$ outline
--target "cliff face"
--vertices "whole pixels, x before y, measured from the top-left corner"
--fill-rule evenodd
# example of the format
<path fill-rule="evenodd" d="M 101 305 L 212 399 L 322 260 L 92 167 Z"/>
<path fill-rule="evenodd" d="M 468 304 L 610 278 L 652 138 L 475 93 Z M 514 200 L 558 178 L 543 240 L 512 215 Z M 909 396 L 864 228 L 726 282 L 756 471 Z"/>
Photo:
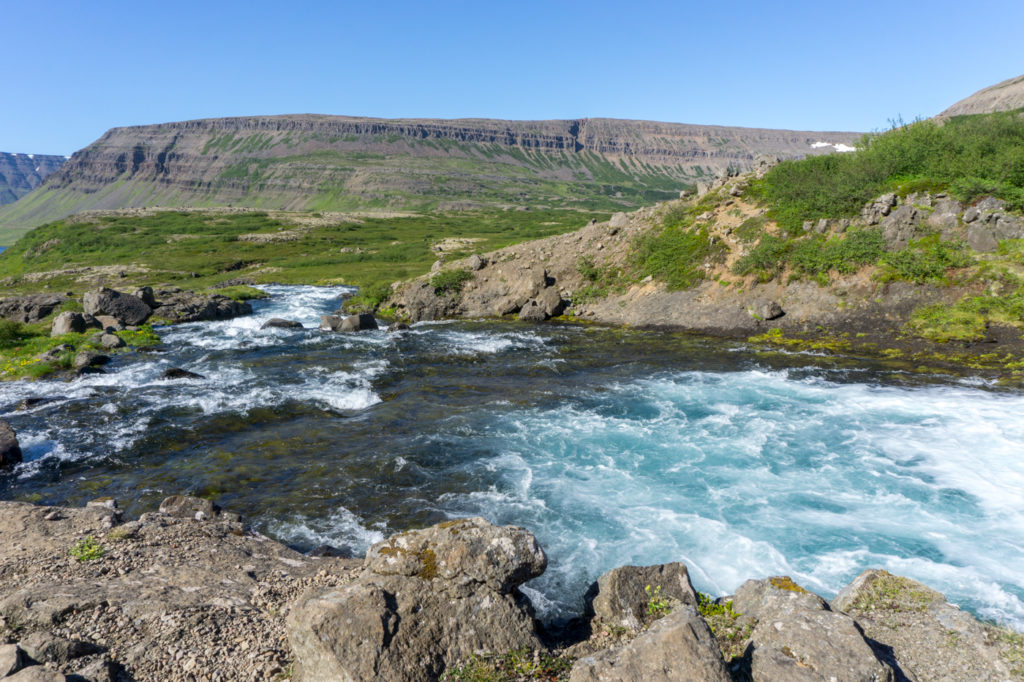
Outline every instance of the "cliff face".
<path fill-rule="evenodd" d="M 57 170 L 66 160 L 65 156 L 22 154 L 0 152 L 0 205 L 11 203 L 30 192 L 41 184 L 45 178 Z"/>
<path fill-rule="evenodd" d="M 540 121 L 380 119 L 311 115 L 212 119 L 113 129 L 74 156 L 36 194 L 0 213 L 0 228 L 27 228 L 83 210 L 149 206 L 199 206 L 232 205 L 315 210 L 456 208 L 476 205 L 627 209 L 676 196 L 681 188 L 729 167 L 747 169 L 758 152 L 790 157 L 833 150 L 832 144 L 852 144 L 858 134 L 785 131 L 601 119 Z"/>
<path fill-rule="evenodd" d="M 939 114 L 939 118 L 946 118 L 960 115 L 983 114 L 1024 108 L 1024 74 L 988 87 L 981 90 L 964 99 L 957 102 Z"/>

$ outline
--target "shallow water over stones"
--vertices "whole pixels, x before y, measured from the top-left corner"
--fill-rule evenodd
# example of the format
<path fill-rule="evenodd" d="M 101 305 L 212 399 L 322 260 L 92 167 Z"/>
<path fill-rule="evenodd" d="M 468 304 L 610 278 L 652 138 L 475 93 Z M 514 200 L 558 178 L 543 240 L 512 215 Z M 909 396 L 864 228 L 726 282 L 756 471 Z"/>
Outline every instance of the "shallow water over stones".
<path fill-rule="evenodd" d="M 745 578 L 784 573 L 821 594 L 832 595 L 865 567 L 880 567 L 921 580 L 984 616 L 1024 627 L 1024 421 L 1024 396 L 944 377 L 919 378 L 892 366 L 805 354 L 762 353 L 740 344 L 683 335 L 566 325 L 483 322 L 423 323 L 403 332 L 328 333 L 315 329 L 320 315 L 335 310 L 344 288 L 274 286 L 251 317 L 163 329 L 164 352 L 119 355 L 104 374 L 73 381 L 0 384 L 0 415 L 18 431 L 26 462 L 0 477 L 0 498 L 75 504 L 103 495 L 116 496 L 131 515 L 154 509 L 170 493 L 212 495 L 224 508 L 244 514 L 260 531 L 305 550 L 327 543 L 356 554 L 386 534 L 468 514 L 530 527 L 550 555 L 549 570 L 526 589 L 545 616 L 576 612 L 586 584 L 606 569 L 626 563 L 687 562 L 697 588 L 717 595 L 732 592 Z M 306 329 L 259 328 L 272 317 L 301 321 Z M 163 379 L 172 366 L 195 372 L 203 378 Z"/>

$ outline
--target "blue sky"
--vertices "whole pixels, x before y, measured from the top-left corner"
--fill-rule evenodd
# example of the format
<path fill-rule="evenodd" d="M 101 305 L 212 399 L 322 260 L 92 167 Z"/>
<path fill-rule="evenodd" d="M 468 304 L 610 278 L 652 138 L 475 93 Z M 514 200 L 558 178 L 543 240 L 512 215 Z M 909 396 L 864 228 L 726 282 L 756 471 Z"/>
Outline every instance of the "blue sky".
<path fill-rule="evenodd" d="M 792 129 L 869 131 L 885 128 L 890 119 L 932 115 L 984 86 L 1024 73 L 1024 4 L 1018 0 L 959 2 L 802 2 L 773 3 L 607 2 L 317 2 L 88 2 L 0 0 L 0 18 L 5 66 L 0 84 L 0 152 L 69 154 L 95 140 L 110 127 L 209 117 L 293 113 L 315 113 L 391 117 L 482 117 L 520 119 L 607 117 Z"/>

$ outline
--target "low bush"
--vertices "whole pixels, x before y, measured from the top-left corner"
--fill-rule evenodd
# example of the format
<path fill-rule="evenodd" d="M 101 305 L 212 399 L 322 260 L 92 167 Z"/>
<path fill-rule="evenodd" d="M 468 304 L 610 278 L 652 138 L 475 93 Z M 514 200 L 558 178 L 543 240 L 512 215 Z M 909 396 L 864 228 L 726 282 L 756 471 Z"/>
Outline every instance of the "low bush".
<path fill-rule="evenodd" d="M 643 236 L 634 244 L 633 261 L 641 277 L 649 275 L 666 283 L 669 289 L 686 289 L 694 286 L 704 279 L 707 266 L 719 263 L 724 259 L 727 249 L 725 245 L 711 236 L 706 227 L 694 228 L 677 226 L 666 228 L 656 234 Z"/>
<path fill-rule="evenodd" d="M 430 284 L 434 289 L 435 294 L 439 296 L 445 295 L 449 295 L 453 296 L 459 293 L 466 282 L 472 279 L 472 273 L 465 269 L 455 269 L 453 270 L 444 270 L 431 277 Z"/>

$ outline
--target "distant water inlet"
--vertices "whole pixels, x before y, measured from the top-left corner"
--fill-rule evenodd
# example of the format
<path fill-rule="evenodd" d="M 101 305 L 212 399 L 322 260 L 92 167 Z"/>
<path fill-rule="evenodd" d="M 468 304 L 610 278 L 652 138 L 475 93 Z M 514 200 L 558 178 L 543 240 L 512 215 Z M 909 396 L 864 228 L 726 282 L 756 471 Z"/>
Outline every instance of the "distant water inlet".
<path fill-rule="evenodd" d="M 68 383 L 10 383 L 0 386 L 0 416 L 17 428 L 28 460 L 0 480 L 2 498 L 77 504 L 101 495 L 115 495 L 132 514 L 152 509 L 166 494 L 188 492 L 214 496 L 224 507 L 243 513 L 263 532 L 306 550 L 326 543 L 356 554 L 390 533 L 469 514 L 533 529 L 550 556 L 549 572 L 526 587 L 542 614 L 552 618 L 578 612 L 586 585 L 607 569 L 627 563 L 687 562 L 699 590 L 727 594 L 747 578 L 786 573 L 808 588 L 830 596 L 868 566 L 920 579 L 983 617 L 1024 626 L 1024 396 L 947 377 L 920 379 L 897 368 L 805 354 L 767 354 L 739 344 L 672 334 L 568 326 L 486 322 L 423 323 L 404 333 L 333 334 L 314 330 L 319 315 L 336 309 L 342 288 L 268 287 L 272 295 L 251 318 L 164 328 L 165 353 L 119 356 L 107 373 Z M 310 329 L 258 329 L 269 316 L 297 319 Z M 172 365 L 198 372 L 204 379 L 171 381 L 160 377 Z"/>

